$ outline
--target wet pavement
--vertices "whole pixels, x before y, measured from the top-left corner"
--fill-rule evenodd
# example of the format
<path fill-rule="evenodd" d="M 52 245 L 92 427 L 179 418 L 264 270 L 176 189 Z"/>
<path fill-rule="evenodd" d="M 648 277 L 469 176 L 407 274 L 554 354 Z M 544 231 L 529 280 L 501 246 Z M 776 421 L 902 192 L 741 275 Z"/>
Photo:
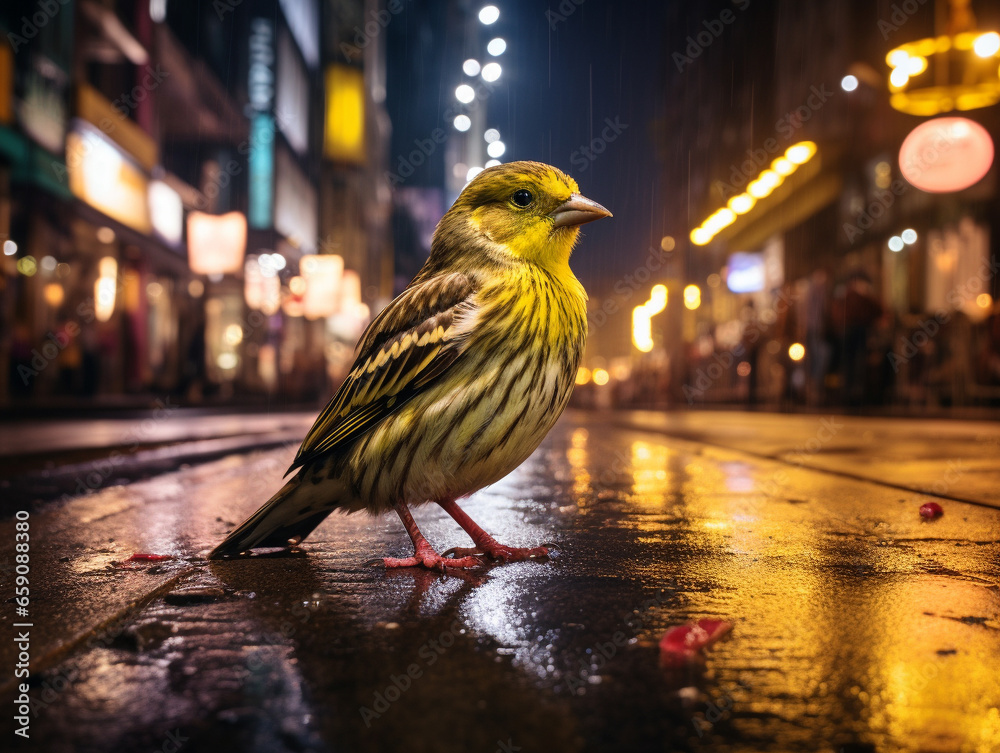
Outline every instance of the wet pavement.
<path fill-rule="evenodd" d="M 502 542 L 525 546 L 557 540 L 562 550 L 550 561 L 510 564 L 445 577 L 424 571 L 387 572 L 361 564 L 373 556 L 409 554 L 409 542 L 397 519 L 333 515 L 306 542 L 300 555 L 207 564 L 203 555 L 277 487 L 295 447 L 230 455 L 62 503 L 35 506 L 31 517 L 32 725 L 32 750 L 552 751 L 1000 751 L 1000 522 L 996 424 L 707 413 L 678 414 L 570 412 L 523 467 L 462 506 Z M 698 661 L 678 667 L 662 664 L 657 643 L 668 627 L 704 618 L 730 620 L 734 630 Z M 438 551 L 469 540 L 439 508 L 423 507 L 415 518 Z M 3 600 L 9 600 L 14 523 L 0 523 Z M 928 499 L 942 504 L 944 516 L 925 521 L 917 510 Z M 0 640 L 0 667 L 17 663 L 12 640 Z M 173 556 L 172 560 L 124 562 L 139 552 Z M 9 607 L 3 614 L 8 635 L 14 631 Z M 2 685 L 6 706 L 14 688 Z"/>

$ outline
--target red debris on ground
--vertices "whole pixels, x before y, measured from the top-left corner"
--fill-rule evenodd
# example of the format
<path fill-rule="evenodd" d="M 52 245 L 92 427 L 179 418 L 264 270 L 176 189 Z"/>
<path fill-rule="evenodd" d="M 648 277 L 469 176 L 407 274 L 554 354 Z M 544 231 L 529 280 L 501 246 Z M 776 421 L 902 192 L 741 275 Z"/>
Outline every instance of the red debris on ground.
<path fill-rule="evenodd" d="M 936 518 L 942 516 L 944 512 L 942 507 L 937 502 L 930 502 L 922 505 L 919 509 L 920 516 L 930 519 Z"/>
<path fill-rule="evenodd" d="M 172 555 L 162 555 L 146 553 L 134 553 L 125 561 L 145 561 L 156 562 L 175 559 Z"/>
<path fill-rule="evenodd" d="M 661 660 L 669 664 L 680 664 L 691 660 L 697 656 L 700 650 L 710 645 L 729 632 L 733 628 L 732 623 L 724 621 L 703 619 L 694 624 L 683 625 L 670 628 L 660 640 Z"/>

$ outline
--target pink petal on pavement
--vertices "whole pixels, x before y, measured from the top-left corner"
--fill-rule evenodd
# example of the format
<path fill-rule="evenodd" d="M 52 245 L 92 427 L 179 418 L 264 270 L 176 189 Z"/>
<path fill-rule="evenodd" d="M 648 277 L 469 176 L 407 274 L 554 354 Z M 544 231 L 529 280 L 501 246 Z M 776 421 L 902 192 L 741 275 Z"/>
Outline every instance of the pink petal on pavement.
<path fill-rule="evenodd" d="M 697 656 L 700 650 L 712 644 L 732 629 L 732 623 L 720 620 L 713 620 L 703 619 L 694 624 L 675 626 L 666 631 L 660 642 L 661 658 L 668 663 L 682 663 L 690 660 Z"/>

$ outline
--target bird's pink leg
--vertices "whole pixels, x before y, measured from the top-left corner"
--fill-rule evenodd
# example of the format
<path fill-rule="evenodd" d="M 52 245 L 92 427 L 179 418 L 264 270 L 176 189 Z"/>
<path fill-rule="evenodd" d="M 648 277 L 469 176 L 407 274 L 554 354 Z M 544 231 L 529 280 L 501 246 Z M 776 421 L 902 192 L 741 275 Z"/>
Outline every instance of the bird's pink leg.
<path fill-rule="evenodd" d="M 450 558 L 441 556 L 433 549 L 419 530 L 408 509 L 404 502 L 397 502 L 394 507 L 413 543 L 415 551 L 413 557 L 403 558 L 383 558 L 382 562 L 386 568 L 412 567 L 421 566 L 429 569 L 443 571 L 448 568 L 468 568 L 481 566 L 484 561 L 474 556 L 466 556 L 459 558 Z"/>
<path fill-rule="evenodd" d="M 499 543 L 474 522 L 453 500 L 437 502 L 441 507 L 467 532 L 476 544 L 476 549 L 453 548 L 444 554 L 452 553 L 457 557 L 463 558 L 477 554 L 485 554 L 493 559 L 503 561 L 517 561 L 548 556 L 550 550 L 545 546 L 530 548 L 511 547 Z"/>

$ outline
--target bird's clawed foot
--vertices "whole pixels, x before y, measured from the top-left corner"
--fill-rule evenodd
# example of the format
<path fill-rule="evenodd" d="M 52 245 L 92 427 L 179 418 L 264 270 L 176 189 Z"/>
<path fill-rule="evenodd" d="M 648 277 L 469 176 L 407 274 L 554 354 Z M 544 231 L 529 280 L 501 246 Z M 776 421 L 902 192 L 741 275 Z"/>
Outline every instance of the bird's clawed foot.
<path fill-rule="evenodd" d="M 454 547 L 444 552 L 443 556 L 447 557 L 451 555 L 456 558 L 479 557 L 487 557 L 491 560 L 502 562 L 516 562 L 531 559 L 548 559 L 551 549 L 558 549 L 557 545 L 548 542 L 540 546 L 532 548 L 511 547 L 491 541 L 475 548 L 464 548 Z"/>
<path fill-rule="evenodd" d="M 437 554 L 428 544 L 417 548 L 413 556 L 405 558 L 379 558 L 367 561 L 365 565 L 382 564 L 386 569 L 412 567 L 423 567 L 433 571 L 445 572 L 446 570 L 463 569 L 478 567 L 484 564 L 484 560 L 480 557 L 472 555 L 456 557 L 454 558 Z"/>

